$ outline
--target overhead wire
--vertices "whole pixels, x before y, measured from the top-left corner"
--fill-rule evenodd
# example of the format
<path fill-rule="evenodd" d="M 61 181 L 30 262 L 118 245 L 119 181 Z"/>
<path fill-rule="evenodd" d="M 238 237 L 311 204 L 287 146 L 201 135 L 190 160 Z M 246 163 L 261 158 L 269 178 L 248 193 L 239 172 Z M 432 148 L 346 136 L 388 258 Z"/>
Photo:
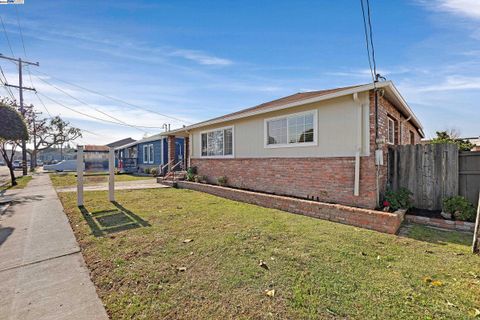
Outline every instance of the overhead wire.
<path fill-rule="evenodd" d="M 35 69 L 34 73 L 38 73 L 56 80 L 65 83 L 69 85 L 91 93 L 95 94 L 114 101 L 139 109 L 152 113 L 157 114 L 166 118 L 174 120 L 179 122 L 188 124 L 192 124 L 192 123 L 183 119 L 168 115 L 159 112 L 124 100 L 119 98 L 108 95 L 100 92 L 96 90 L 90 89 L 68 81 L 59 78 L 40 71 Z"/>

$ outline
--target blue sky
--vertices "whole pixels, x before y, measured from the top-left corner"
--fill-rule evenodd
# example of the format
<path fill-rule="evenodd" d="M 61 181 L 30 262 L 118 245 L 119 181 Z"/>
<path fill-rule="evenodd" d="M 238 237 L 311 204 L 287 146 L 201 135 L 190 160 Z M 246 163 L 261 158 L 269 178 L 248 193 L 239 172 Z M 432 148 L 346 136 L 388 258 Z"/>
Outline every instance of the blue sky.
<path fill-rule="evenodd" d="M 158 127 L 167 122 L 178 128 L 182 123 L 95 95 L 60 81 L 65 80 L 177 118 L 185 119 L 189 123 L 203 120 L 301 91 L 316 90 L 369 82 L 368 62 L 365 47 L 360 2 L 356 0 L 321 1 L 44 1 L 25 0 L 25 4 L 17 6 L 28 59 L 41 62 L 39 68 L 31 67 L 33 82 L 51 114 L 60 114 L 76 126 L 88 130 L 80 143 L 102 143 L 125 137 L 141 138 L 145 133 L 154 134 L 161 129 L 140 129 L 104 123 L 75 113 L 48 100 L 45 96 L 98 118 L 117 121 L 107 117 L 106 113 L 128 124 Z M 432 136 L 437 129 L 455 129 L 465 136 L 480 136 L 480 0 L 420 0 L 390 1 L 370 0 L 378 69 L 382 74 L 395 83 L 424 125 L 427 136 Z M 15 55 L 24 57 L 15 6 L 2 4 L 0 11 Z M 0 60 L 9 82 L 15 83 L 16 77 L 13 64 Z M 0 31 L 0 53 L 11 55 L 4 33 Z M 34 104 L 46 113 L 34 94 L 26 93 L 26 102 Z M 82 104 L 43 82 L 38 77 L 47 81 L 87 104 Z M 26 85 L 31 85 L 27 74 Z"/>

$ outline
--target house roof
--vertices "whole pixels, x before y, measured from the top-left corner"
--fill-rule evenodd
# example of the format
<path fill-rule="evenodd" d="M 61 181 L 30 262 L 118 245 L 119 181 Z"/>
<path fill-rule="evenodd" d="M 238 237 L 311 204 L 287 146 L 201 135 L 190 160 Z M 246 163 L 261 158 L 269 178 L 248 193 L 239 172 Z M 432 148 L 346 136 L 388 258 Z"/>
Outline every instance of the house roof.
<path fill-rule="evenodd" d="M 159 140 L 163 138 L 163 134 L 155 134 L 155 135 L 135 141 L 122 145 L 115 147 L 115 150 L 123 149 L 126 148 L 143 143 Z"/>
<path fill-rule="evenodd" d="M 177 134 L 193 129 L 224 122 L 248 117 L 260 114 L 289 108 L 339 97 L 371 90 L 375 88 L 384 89 L 386 98 L 390 100 L 406 117 L 411 117 L 410 120 L 417 128 L 422 136 L 424 136 L 422 125 L 411 109 L 391 81 L 378 82 L 374 85 L 373 83 L 356 85 L 323 90 L 297 93 L 252 107 L 201 122 L 165 133 L 160 133 L 163 135 Z"/>
<path fill-rule="evenodd" d="M 109 151 L 109 147 L 104 145 L 84 145 L 84 151 L 87 152 L 107 152 Z"/>
<path fill-rule="evenodd" d="M 112 147 L 116 148 L 114 147 L 122 146 L 129 143 L 135 142 L 137 140 L 135 140 L 130 137 L 126 138 L 112 142 L 108 144 L 105 146 Z"/>

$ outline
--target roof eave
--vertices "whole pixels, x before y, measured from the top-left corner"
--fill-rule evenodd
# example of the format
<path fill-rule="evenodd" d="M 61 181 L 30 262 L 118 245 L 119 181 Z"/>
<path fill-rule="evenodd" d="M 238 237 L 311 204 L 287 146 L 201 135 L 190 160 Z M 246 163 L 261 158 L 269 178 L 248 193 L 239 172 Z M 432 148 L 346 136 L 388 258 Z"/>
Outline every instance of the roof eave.
<path fill-rule="evenodd" d="M 421 123 L 406 102 L 392 82 L 393 81 L 387 81 L 383 82 L 377 82 L 375 85 L 372 83 L 351 88 L 316 97 L 304 99 L 299 101 L 271 107 L 259 110 L 254 110 L 252 111 L 221 118 L 217 118 L 205 121 L 178 129 L 159 134 L 163 136 L 172 135 L 181 133 L 185 133 L 190 130 L 226 122 L 245 118 L 257 115 L 285 109 L 303 105 L 327 100 L 347 95 L 372 90 L 375 88 L 385 88 L 390 89 L 400 105 L 408 116 L 411 116 L 411 120 L 417 128 L 422 137 L 425 137 Z"/>

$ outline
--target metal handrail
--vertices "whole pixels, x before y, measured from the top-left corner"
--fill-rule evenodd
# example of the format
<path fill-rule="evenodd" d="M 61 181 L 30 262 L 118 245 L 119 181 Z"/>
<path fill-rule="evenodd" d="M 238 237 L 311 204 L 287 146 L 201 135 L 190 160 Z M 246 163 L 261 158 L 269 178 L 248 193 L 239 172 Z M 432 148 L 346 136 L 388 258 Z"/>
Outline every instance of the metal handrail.
<path fill-rule="evenodd" d="M 176 163 L 170 170 L 171 171 L 173 171 L 177 166 L 183 162 L 184 161 L 180 161 Z"/>
<path fill-rule="evenodd" d="M 168 162 L 168 163 L 163 166 L 160 167 L 160 174 L 162 174 L 163 176 L 164 169 L 168 167 L 173 161 L 174 163 L 174 159 L 172 159 L 172 160 Z"/>

